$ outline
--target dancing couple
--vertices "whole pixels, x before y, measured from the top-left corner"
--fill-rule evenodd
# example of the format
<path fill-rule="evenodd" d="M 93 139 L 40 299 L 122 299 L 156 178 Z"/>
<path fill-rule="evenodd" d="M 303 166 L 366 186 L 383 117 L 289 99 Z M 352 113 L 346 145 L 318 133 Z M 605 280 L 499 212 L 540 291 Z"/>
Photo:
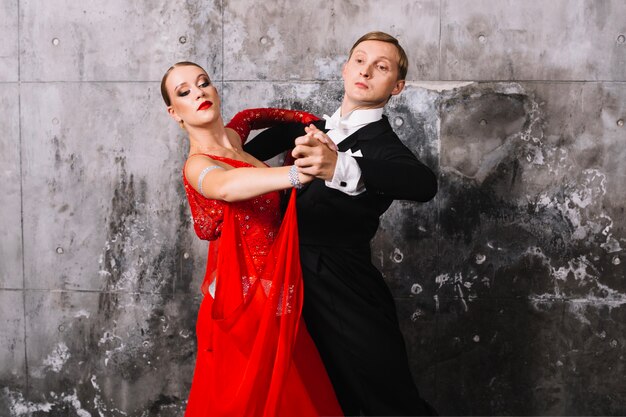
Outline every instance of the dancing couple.
<path fill-rule="evenodd" d="M 183 181 L 198 237 L 211 241 L 202 291 L 204 295 L 198 315 L 196 365 L 186 411 L 188 417 L 220 416 L 249 417 L 366 415 L 434 415 L 434 410 L 422 400 L 412 379 L 403 337 L 400 331 L 393 298 L 379 271 L 371 263 L 370 241 L 378 229 L 379 218 L 396 198 L 424 202 L 433 198 L 437 190 L 436 176 L 397 138 L 382 110 L 390 98 L 403 90 L 409 60 L 396 38 L 381 32 L 369 32 L 355 43 L 342 70 L 345 91 L 340 108 L 324 120 L 305 112 L 282 109 L 256 109 L 240 111 L 226 126 L 221 116 L 219 95 L 205 70 L 191 62 L 178 62 L 164 74 L 160 88 L 170 116 L 188 133 L 190 148 L 183 170 Z M 289 150 L 291 165 L 270 168 L 263 161 Z M 253 140 L 246 144 L 250 130 L 268 127 Z M 281 210 L 281 198 L 286 200 L 286 210 Z"/>

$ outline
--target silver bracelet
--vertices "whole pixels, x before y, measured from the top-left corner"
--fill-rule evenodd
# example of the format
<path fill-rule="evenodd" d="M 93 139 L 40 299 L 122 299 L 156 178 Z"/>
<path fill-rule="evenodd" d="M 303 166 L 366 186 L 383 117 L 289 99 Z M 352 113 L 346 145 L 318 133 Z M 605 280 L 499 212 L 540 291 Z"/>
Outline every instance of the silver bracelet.
<path fill-rule="evenodd" d="M 296 165 L 292 165 L 289 170 L 288 177 L 289 175 L 289 180 L 292 186 L 297 189 L 301 189 L 304 185 L 300 182 L 298 173 Z"/>
<path fill-rule="evenodd" d="M 208 172 L 209 172 L 214 169 L 225 169 L 221 167 L 216 165 L 212 165 L 214 166 L 209 166 L 203 169 L 200 174 L 199 176 L 198 185 L 198 189 L 201 195 L 205 197 L 206 197 L 203 191 L 202 185 L 204 178 Z"/>

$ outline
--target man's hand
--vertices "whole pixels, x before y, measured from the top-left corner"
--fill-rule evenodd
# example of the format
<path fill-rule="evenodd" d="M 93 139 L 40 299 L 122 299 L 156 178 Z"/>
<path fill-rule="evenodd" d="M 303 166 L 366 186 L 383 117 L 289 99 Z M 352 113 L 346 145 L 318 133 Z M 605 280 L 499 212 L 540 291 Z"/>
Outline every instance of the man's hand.
<path fill-rule="evenodd" d="M 291 154 L 296 158 L 295 164 L 298 168 L 299 172 L 317 177 L 324 180 L 329 181 L 333 178 L 337 161 L 337 147 L 331 139 L 321 131 L 311 124 L 310 126 L 305 128 L 306 135 L 299 137 L 295 140 L 295 147 Z"/>

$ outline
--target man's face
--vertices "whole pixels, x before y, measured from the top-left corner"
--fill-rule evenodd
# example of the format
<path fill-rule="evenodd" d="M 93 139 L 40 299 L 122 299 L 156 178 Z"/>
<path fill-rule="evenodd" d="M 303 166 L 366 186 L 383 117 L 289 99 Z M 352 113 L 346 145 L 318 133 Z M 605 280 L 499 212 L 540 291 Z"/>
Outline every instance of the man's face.
<path fill-rule="evenodd" d="M 387 42 L 372 40 L 367 40 L 358 44 L 343 68 L 342 75 L 344 81 L 345 99 L 350 109 L 378 108 L 384 106 L 391 95 L 399 94 L 404 86 L 404 80 L 398 80 L 398 71 L 399 53 L 394 45 Z"/>

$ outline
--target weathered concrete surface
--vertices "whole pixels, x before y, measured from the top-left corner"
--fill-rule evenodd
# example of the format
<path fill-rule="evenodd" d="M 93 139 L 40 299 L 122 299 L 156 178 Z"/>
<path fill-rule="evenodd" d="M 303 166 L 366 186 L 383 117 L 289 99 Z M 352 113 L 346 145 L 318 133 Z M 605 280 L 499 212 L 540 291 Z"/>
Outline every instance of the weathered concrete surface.
<path fill-rule="evenodd" d="M 255 107 L 282 107 L 289 106 L 309 111 L 315 114 L 331 114 L 340 106 L 343 89 L 341 82 L 225 82 L 221 93 L 224 97 L 223 104 L 223 114 L 227 120 L 243 108 Z"/>
<path fill-rule="evenodd" d="M 25 392 L 27 385 L 26 377 L 24 323 L 25 315 L 22 291 L 0 289 L 0 411 L 1 415 L 11 415 L 8 411 L 10 407 L 9 399 L 6 394 L 10 390 L 17 393 Z"/>
<path fill-rule="evenodd" d="M 436 373 L 436 401 L 442 414 L 500 415 L 504 414 L 621 415 L 626 409 L 622 387 L 626 348 L 622 319 L 626 306 L 626 272 L 623 261 L 624 229 L 623 206 L 625 198 L 623 169 L 618 162 L 624 160 L 623 127 L 617 124 L 624 113 L 625 90 L 622 84 L 499 84 L 477 84 L 446 92 L 438 100 L 441 120 L 440 143 L 441 190 L 436 200 L 438 210 L 437 229 L 424 237 L 431 245 L 417 246 L 420 250 L 404 257 L 405 246 L 413 247 L 411 238 L 399 239 L 395 236 L 428 232 L 428 217 L 419 212 L 414 218 L 393 210 L 386 214 L 378 242 L 406 242 L 394 245 L 381 244 L 380 264 L 400 296 L 406 296 L 411 279 L 401 279 L 404 270 L 415 270 L 413 278 L 423 276 L 410 291 L 415 295 L 415 311 L 404 318 L 410 346 L 421 346 L 422 335 L 417 334 L 408 320 L 432 322 L 436 317 L 435 355 L 418 350 L 413 366 L 416 372 Z M 398 266 L 387 259 L 401 261 L 410 265 Z M 434 372 L 424 364 L 436 363 Z M 393 232 L 400 223 L 402 232 Z"/>
<path fill-rule="evenodd" d="M 175 125 L 169 124 L 154 84 L 136 83 L 111 84 L 93 83 L 29 83 L 22 85 L 22 105 L 31 110 L 22 114 L 24 201 L 25 272 L 26 292 L 8 292 L 21 309 L 25 297 L 26 343 L 28 362 L 28 392 L 12 382 L 1 395 L 5 407 L 0 414 L 11 415 L 40 411 L 60 415 L 82 415 L 86 412 L 108 415 L 140 415 L 146 410 L 162 415 L 178 415 L 185 401 L 192 373 L 195 348 L 195 319 L 199 298 L 200 272 L 205 260 L 206 244 L 192 241 L 191 223 L 181 182 L 181 172 L 185 145 L 182 134 Z M 15 333 L 1 336 L 0 343 L 10 345 L 16 337 Z M 110 105 L 103 109 L 91 105 L 95 98 Z M 24 354 L 24 345 L 17 352 Z"/>
<path fill-rule="evenodd" d="M 581 0 L 545 2 L 541 0 L 520 1 L 510 0 L 499 1 L 487 0 L 442 0 L 441 53 L 441 79 L 449 80 L 626 80 L 626 44 L 621 36 L 626 35 L 626 4 L 620 0 L 611 0 L 596 2 Z"/>
<path fill-rule="evenodd" d="M 162 72 L 179 59 L 192 59 L 206 66 L 222 95 L 225 120 L 244 107 L 281 106 L 331 114 L 341 101 L 340 69 L 349 47 L 364 32 L 378 28 L 399 36 L 411 59 L 411 81 L 403 93 L 391 101 L 386 112 L 402 140 L 440 175 L 440 193 L 429 203 L 394 202 L 373 242 L 373 260 L 381 269 L 395 297 L 416 381 L 424 397 L 443 415 L 626 415 L 624 380 L 626 289 L 624 201 L 626 92 L 624 66 L 624 4 L 618 0 L 533 2 L 444 0 L 365 2 L 346 1 L 318 2 L 304 8 L 299 2 L 262 3 L 246 0 L 123 3 L 6 0 L 0 7 L 0 128 L 0 195 L 0 416 L 182 416 L 194 364 L 196 316 L 207 246 L 194 237 L 180 179 L 187 144 L 180 129 L 167 117 L 157 89 Z"/>
<path fill-rule="evenodd" d="M 317 0 L 308 2 L 305 8 L 295 2 L 259 2 L 247 0 L 225 0 L 224 21 L 224 55 L 224 80 L 336 80 L 340 78 L 341 68 L 353 43 L 362 35 L 371 30 L 381 30 L 398 37 L 409 55 L 411 68 L 408 79 L 437 79 L 439 42 L 439 0 L 420 0 L 407 2 L 402 0 L 389 0 L 382 4 L 377 0 L 354 1 L 335 0 L 331 1 Z"/>
<path fill-rule="evenodd" d="M 44 13 L 40 0 L 20 0 L 20 32 L 21 81 L 143 81 L 160 79 L 166 67 L 177 61 L 192 60 L 204 65 L 217 77 L 221 77 L 221 9 L 219 0 L 176 2 L 160 0 L 156 1 L 127 2 L 122 0 L 72 2 L 57 0 L 46 2 Z"/>
<path fill-rule="evenodd" d="M 96 83 L 30 83 L 22 86 L 22 105 L 31 111 L 23 113 L 22 134 L 23 139 L 25 271 L 27 288 L 54 289 L 171 292 L 177 287 L 187 289 L 190 282 L 178 282 L 183 255 L 190 239 L 184 232 L 189 226 L 189 217 L 180 180 L 185 145 L 181 134 L 175 125 L 167 126 L 166 135 L 162 134 L 167 117 L 154 86 L 141 83 L 108 84 Z M 106 110 L 90 105 L 95 101 L 107 104 Z"/>
<path fill-rule="evenodd" d="M 26 326 L 28 345 L 30 399 L 12 397 L 15 404 L 34 410 L 45 407 L 57 415 L 73 415 L 88 412 L 98 415 L 142 415 L 146 410 L 155 415 L 179 415 L 188 391 L 195 353 L 193 325 L 199 298 L 192 299 L 188 294 L 175 294 L 104 292 L 52 292 L 28 291 L 26 303 L 29 307 Z"/>
<path fill-rule="evenodd" d="M 19 105 L 20 93 L 19 86 L 14 83 L 2 83 L 0 87 L 0 106 L 3 110 L 0 114 L 0 131 L 2 135 L 0 142 L 0 194 L 1 198 L 0 211 L 0 218 L 2 222 L 0 228 L 0 288 L 23 288 L 22 257 L 21 204 L 20 144 L 19 129 Z"/>
<path fill-rule="evenodd" d="M 18 21 L 17 17 L 18 13 L 18 0 L 3 0 L 0 4 L 0 39 L 3 39 L 0 43 L 0 82 L 14 82 L 18 80 Z"/>

